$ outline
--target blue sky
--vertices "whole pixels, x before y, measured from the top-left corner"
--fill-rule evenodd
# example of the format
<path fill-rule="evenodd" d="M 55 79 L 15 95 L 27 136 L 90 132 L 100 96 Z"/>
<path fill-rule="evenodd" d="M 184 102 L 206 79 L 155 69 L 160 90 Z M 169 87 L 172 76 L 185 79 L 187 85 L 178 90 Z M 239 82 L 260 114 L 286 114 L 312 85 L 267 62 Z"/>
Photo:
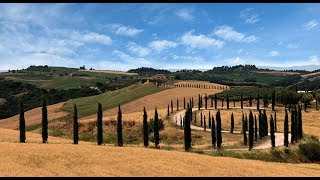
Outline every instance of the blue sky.
<path fill-rule="evenodd" d="M 223 65 L 253 64 L 260 66 L 287 66 L 320 65 L 320 4 L 256 3 L 233 3 L 188 3 L 166 4 L 141 3 L 103 4 L 96 3 L 88 4 L 15 4 L 0 4 L 0 70 L 27 68 L 30 65 L 44 65 L 74 67 L 84 65 L 88 68 L 122 70 L 140 67 L 147 67 L 171 69 L 207 69 Z"/>

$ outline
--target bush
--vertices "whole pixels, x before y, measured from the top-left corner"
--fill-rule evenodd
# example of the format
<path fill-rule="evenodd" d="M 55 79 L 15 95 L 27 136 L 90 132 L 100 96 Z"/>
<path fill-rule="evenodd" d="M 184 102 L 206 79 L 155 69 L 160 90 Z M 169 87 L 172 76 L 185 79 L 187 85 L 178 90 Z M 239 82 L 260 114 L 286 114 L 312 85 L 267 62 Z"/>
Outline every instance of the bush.
<path fill-rule="evenodd" d="M 302 142 L 299 144 L 299 148 L 302 154 L 303 154 L 311 161 L 320 161 L 320 142 L 318 138 L 314 136 L 313 136 L 306 138 L 306 141 Z"/>
<path fill-rule="evenodd" d="M 154 120 L 152 117 L 148 123 L 148 128 L 149 126 L 148 132 L 150 133 L 154 132 Z M 159 119 L 158 123 L 159 131 L 163 130 L 164 128 L 164 124 L 162 119 Z"/>

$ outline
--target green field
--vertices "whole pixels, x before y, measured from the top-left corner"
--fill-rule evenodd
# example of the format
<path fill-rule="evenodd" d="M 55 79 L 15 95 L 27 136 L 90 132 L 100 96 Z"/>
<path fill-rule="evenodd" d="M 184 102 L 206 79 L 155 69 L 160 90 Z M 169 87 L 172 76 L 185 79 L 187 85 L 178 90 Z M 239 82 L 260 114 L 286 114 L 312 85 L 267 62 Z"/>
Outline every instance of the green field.
<path fill-rule="evenodd" d="M 245 82 L 245 79 L 248 78 L 253 77 L 255 78 L 257 83 L 261 84 L 268 85 L 277 81 L 283 80 L 285 77 L 286 76 L 273 75 L 265 74 L 253 73 L 255 74 L 248 73 L 236 74 L 238 73 L 235 73 L 231 74 L 214 74 L 215 77 L 219 77 L 232 79 L 234 83 L 235 82 Z"/>
<path fill-rule="evenodd" d="M 102 107 L 104 111 L 105 110 L 113 108 L 118 106 L 135 100 L 145 96 L 148 95 L 156 93 L 166 89 L 168 88 L 163 87 L 158 87 L 152 84 L 142 84 L 138 83 L 140 84 L 135 84 L 131 86 L 123 88 L 118 90 L 106 92 L 105 93 L 94 96 L 79 98 L 70 100 L 63 105 L 62 109 L 71 112 L 73 112 L 73 105 L 76 104 L 78 109 L 78 115 L 79 117 L 83 117 L 95 114 L 97 113 L 97 106 L 98 102 L 102 103 Z"/>

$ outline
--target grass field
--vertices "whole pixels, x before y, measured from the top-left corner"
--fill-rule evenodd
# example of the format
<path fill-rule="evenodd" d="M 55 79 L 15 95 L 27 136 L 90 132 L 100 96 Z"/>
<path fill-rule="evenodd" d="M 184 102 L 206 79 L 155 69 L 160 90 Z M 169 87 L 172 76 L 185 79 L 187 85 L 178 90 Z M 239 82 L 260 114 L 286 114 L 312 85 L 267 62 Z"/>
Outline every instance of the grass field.
<path fill-rule="evenodd" d="M 274 176 L 320 176 L 320 166 L 317 164 L 295 164 L 268 162 L 254 160 L 240 159 L 225 157 L 216 157 L 192 153 L 171 151 L 137 147 L 116 147 L 112 145 L 106 145 L 98 146 L 92 143 L 79 142 L 79 145 L 74 145 L 68 140 L 64 140 L 60 138 L 48 137 L 49 143 L 43 145 L 39 134 L 27 133 L 27 138 L 32 136 L 38 140 L 37 142 L 30 142 L 22 144 L 10 139 L 1 139 L 0 146 L 0 172 L 1 176 Z M 2 135 L 18 137 L 18 131 L 0 129 Z"/>
<path fill-rule="evenodd" d="M 128 75 L 138 75 L 138 73 L 132 73 L 121 71 L 104 70 L 79 70 L 79 72 L 89 72 L 100 73 L 109 74 L 113 74 Z"/>

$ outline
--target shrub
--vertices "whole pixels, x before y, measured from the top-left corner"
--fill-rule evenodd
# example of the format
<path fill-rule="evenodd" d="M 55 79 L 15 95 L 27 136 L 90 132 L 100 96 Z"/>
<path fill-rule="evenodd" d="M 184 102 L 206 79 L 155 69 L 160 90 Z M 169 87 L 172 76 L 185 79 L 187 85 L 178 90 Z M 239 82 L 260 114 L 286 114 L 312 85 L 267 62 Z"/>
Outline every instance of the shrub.
<path fill-rule="evenodd" d="M 301 142 L 299 145 L 299 149 L 303 155 L 304 154 L 310 161 L 320 161 L 320 142 L 318 138 L 314 136 L 310 136 L 312 137 L 307 138 L 305 142 Z"/>
<path fill-rule="evenodd" d="M 150 121 L 148 123 L 149 131 L 148 129 L 149 133 L 155 132 L 154 131 L 154 118 L 150 118 Z M 162 119 L 158 119 L 158 123 L 159 131 L 163 130 L 164 128 L 164 124 Z"/>

